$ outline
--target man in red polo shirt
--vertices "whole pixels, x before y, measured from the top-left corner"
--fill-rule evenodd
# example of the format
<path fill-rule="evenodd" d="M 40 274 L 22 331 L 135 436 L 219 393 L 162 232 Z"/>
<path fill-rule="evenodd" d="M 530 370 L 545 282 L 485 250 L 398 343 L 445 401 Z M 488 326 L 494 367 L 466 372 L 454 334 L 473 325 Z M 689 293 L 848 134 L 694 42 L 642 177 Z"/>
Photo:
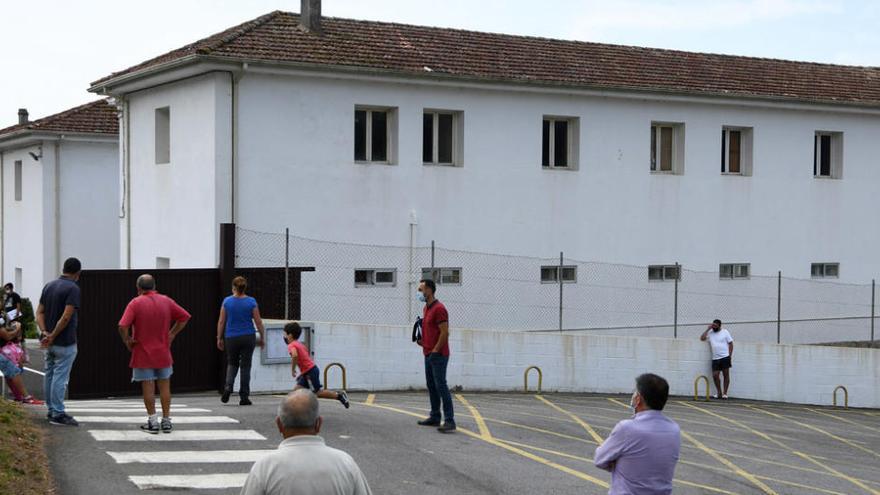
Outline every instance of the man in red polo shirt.
<path fill-rule="evenodd" d="M 133 369 L 132 382 L 141 382 L 144 403 L 149 416 L 146 424 L 141 426 L 142 430 L 152 434 L 162 433 L 171 433 L 170 405 L 171 401 L 170 382 L 173 361 L 170 346 L 175 337 L 184 329 L 191 315 L 170 298 L 156 292 L 154 279 L 151 275 L 145 274 L 137 278 L 138 296 L 128 304 L 119 323 L 119 332 L 124 343 L 131 353 L 130 367 Z M 158 384 L 163 415 L 160 423 L 157 417 L 155 405 L 155 382 Z"/>
<path fill-rule="evenodd" d="M 430 400 L 431 412 L 429 417 L 418 422 L 420 426 L 437 426 L 439 432 L 448 433 L 456 430 L 452 399 L 446 380 L 446 373 L 450 352 L 448 342 L 449 335 L 448 314 L 444 305 L 435 298 L 436 286 L 434 280 L 426 279 L 420 281 L 418 299 L 426 304 L 424 310 L 422 325 L 422 337 L 420 342 L 425 358 L 425 366 L 426 382 Z M 441 425 L 441 401 L 443 412 L 443 421 Z"/>

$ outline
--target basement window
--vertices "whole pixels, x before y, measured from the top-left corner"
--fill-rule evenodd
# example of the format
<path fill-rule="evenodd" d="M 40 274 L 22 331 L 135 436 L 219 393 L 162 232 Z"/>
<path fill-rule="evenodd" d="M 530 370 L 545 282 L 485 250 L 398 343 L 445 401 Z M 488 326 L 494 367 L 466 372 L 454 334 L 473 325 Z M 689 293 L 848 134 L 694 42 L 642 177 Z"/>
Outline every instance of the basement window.
<path fill-rule="evenodd" d="M 541 266 L 541 283 L 546 283 L 550 284 L 552 283 L 559 284 L 559 276 L 560 266 Z M 571 265 L 562 265 L 562 283 L 577 283 L 577 266 Z"/>
<path fill-rule="evenodd" d="M 392 287 L 396 285 L 396 269 L 357 269 L 354 276 L 355 280 L 355 287 L 387 286 Z"/>
<path fill-rule="evenodd" d="M 462 268 L 436 268 L 422 268 L 422 279 L 429 279 L 434 281 L 438 285 L 461 285 L 462 275 Z"/>
<path fill-rule="evenodd" d="M 648 275 L 649 281 L 672 281 L 681 279 L 681 271 L 679 265 L 650 265 L 648 268 Z"/>
<path fill-rule="evenodd" d="M 839 278 L 839 263 L 811 263 L 811 278 Z"/>
<path fill-rule="evenodd" d="M 726 263 L 724 264 L 720 264 L 719 269 L 719 279 L 748 279 L 750 276 L 750 264 L 746 263 Z"/>

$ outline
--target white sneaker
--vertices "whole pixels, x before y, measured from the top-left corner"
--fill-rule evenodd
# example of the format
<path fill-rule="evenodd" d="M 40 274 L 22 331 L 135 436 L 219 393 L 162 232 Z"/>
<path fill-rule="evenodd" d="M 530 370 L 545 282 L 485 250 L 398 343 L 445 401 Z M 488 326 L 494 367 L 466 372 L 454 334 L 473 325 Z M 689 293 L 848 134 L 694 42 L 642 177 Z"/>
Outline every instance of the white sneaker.
<path fill-rule="evenodd" d="M 724 394 L 726 395 L 722 395 L 722 399 L 727 400 L 729 398 L 728 395 Z"/>
<path fill-rule="evenodd" d="M 710 397 L 713 399 L 718 399 L 718 395 L 716 394 L 714 394 Z"/>

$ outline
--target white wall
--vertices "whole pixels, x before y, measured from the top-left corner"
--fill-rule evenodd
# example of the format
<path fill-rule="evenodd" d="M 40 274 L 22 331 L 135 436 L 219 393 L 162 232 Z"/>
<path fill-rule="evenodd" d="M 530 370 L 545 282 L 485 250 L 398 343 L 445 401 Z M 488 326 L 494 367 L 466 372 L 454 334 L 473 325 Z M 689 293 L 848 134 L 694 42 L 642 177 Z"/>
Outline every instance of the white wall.
<path fill-rule="evenodd" d="M 694 379 L 701 374 L 711 377 L 709 345 L 696 339 L 665 339 L 457 330 L 450 335 L 452 353 L 448 374 L 449 387 L 460 385 L 466 390 L 522 390 L 524 369 L 535 364 L 543 370 L 543 391 L 631 393 L 636 375 L 645 372 L 657 373 L 669 381 L 672 395 L 693 396 Z M 730 392 L 731 397 L 808 404 L 831 405 L 834 387 L 845 385 L 849 392 L 849 405 L 855 407 L 880 407 L 880 382 L 871 378 L 880 375 L 880 350 L 809 346 L 735 343 Z M 420 348 L 410 342 L 410 328 L 347 324 L 317 323 L 315 327 L 314 360 L 322 369 L 333 361 L 343 363 L 347 369 L 348 388 L 352 390 L 374 390 L 424 389 L 424 365 Z M 289 364 L 262 365 L 255 355 L 251 386 L 253 391 L 278 391 L 291 389 L 293 385 Z M 329 388 L 341 388 L 339 369 L 330 371 Z M 537 377 L 533 375 L 530 383 L 535 386 Z"/>
<path fill-rule="evenodd" d="M 563 249 L 571 258 L 640 265 L 681 262 L 686 268 L 717 271 L 720 262 L 751 262 L 753 274 L 775 274 L 778 269 L 790 277 L 809 277 L 811 261 L 840 261 L 842 280 L 864 282 L 880 275 L 880 224 L 870 217 L 880 173 L 876 136 L 880 130 L 880 117 L 793 110 L 775 110 L 730 106 L 451 88 L 264 75 L 247 72 L 240 83 L 237 223 L 242 227 L 279 233 L 289 226 L 296 235 L 331 240 L 401 246 L 409 244 L 409 210 L 418 212 L 417 245 L 425 246 L 434 238 L 443 246 L 469 250 L 551 257 Z M 353 110 L 358 103 L 398 108 L 398 165 L 360 165 L 353 162 Z M 421 116 L 424 108 L 464 110 L 464 168 L 426 167 L 421 164 Z M 580 116 L 579 171 L 547 171 L 540 168 L 541 119 L 544 114 Z M 682 177 L 649 174 L 650 121 L 685 122 L 685 173 Z M 722 125 L 754 126 L 754 174 L 750 177 L 720 175 L 720 133 Z M 844 132 L 844 180 L 817 180 L 812 177 L 813 137 L 816 129 Z"/>
<path fill-rule="evenodd" d="M 214 73 L 130 95 L 131 196 L 130 200 L 132 268 L 154 268 L 158 257 L 168 257 L 172 268 L 216 266 L 218 255 L 218 223 L 229 220 L 229 215 L 218 211 L 218 205 L 229 204 L 227 199 L 219 197 L 218 192 L 227 196 L 228 181 L 218 180 L 217 167 L 228 167 L 231 150 L 229 135 L 229 79 L 227 74 Z M 168 164 L 155 164 L 154 129 L 154 109 L 170 106 L 171 158 Z M 222 103 L 227 107 L 217 108 Z"/>
<path fill-rule="evenodd" d="M 60 146 L 60 215 L 58 219 L 60 232 L 60 262 L 71 256 L 79 258 L 85 269 L 106 269 L 119 268 L 118 203 L 118 142 L 61 141 Z"/>
<path fill-rule="evenodd" d="M 22 284 L 15 287 L 17 292 L 35 302 L 39 297 L 46 274 L 44 272 L 45 248 L 43 233 L 44 221 L 44 168 L 51 165 L 53 158 L 51 145 L 45 149 L 43 159 L 36 161 L 30 156 L 29 152 L 39 153 L 38 146 L 33 146 L 4 152 L 3 165 L 3 242 L 4 262 L 2 275 L 4 282 L 14 282 L 15 268 L 19 266 L 22 270 Z M 22 202 L 15 201 L 14 164 L 18 160 L 22 160 Z"/>

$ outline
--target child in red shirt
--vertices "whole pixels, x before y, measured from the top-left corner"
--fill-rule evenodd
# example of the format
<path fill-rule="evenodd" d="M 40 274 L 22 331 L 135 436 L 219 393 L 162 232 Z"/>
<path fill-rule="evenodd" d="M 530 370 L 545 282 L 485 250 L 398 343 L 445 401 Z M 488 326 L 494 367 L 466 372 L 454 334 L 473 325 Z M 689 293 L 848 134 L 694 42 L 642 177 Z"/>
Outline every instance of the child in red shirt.
<path fill-rule="evenodd" d="M 323 389 L 320 380 L 320 369 L 315 365 L 310 356 L 309 350 L 298 340 L 302 332 L 300 325 L 296 322 L 292 322 L 285 325 L 284 329 L 285 333 L 284 339 L 288 346 L 288 351 L 292 359 L 292 374 L 296 380 L 295 390 L 305 388 L 309 389 L 320 398 L 339 400 L 347 409 L 351 406 L 345 391 L 337 392 Z M 296 370 L 299 366 L 300 373 L 297 377 Z"/>

